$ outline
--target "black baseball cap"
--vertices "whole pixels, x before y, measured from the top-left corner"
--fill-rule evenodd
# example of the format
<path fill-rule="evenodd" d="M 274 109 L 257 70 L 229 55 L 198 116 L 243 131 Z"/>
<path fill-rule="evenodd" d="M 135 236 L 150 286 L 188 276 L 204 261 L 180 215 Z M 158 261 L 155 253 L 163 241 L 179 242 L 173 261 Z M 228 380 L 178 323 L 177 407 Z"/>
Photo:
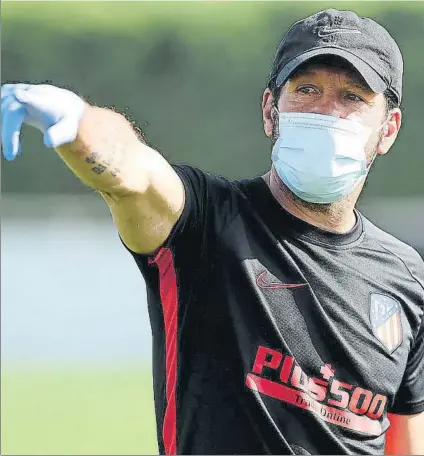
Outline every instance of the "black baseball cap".
<path fill-rule="evenodd" d="M 372 90 L 378 94 L 389 90 L 396 98 L 399 106 L 402 98 L 403 62 L 401 51 L 393 38 L 385 28 L 369 18 L 363 18 L 351 11 L 341 11 L 334 9 L 328 9 L 319 12 L 297 22 L 291 27 L 282 40 L 277 50 L 271 70 L 268 82 L 268 88 L 281 87 L 300 65 L 313 58 L 327 55 L 340 57 L 350 63 L 361 75 Z"/>

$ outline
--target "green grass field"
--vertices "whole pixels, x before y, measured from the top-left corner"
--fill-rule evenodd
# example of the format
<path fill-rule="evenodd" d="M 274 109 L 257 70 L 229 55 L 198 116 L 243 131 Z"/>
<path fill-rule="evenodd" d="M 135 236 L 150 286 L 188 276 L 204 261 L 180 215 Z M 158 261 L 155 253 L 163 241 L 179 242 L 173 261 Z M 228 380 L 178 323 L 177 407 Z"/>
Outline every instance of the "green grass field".
<path fill-rule="evenodd" d="M 113 371 L 100 370 L 96 371 L 26 371 L 3 368 L 2 374 L 1 405 L 1 455 L 8 455 L 119 455 L 157 454 L 156 433 L 153 404 L 152 382 L 150 372 L 146 371 L 126 369 Z"/>

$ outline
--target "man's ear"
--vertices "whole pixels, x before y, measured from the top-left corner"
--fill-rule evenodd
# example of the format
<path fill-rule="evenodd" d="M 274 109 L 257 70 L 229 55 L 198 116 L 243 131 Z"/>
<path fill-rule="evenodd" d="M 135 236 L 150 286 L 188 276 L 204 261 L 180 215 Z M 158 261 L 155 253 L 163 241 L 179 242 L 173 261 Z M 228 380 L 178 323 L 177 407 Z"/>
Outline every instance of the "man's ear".
<path fill-rule="evenodd" d="M 263 122 L 264 126 L 264 130 L 267 137 L 271 137 L 272 135 L 274 121 L 273 117 L 274 99 L 272 94 L 269 88 L 266 88 L 263 95 L 262 102 Z"/>
<path fill-rule="evenodd" d="M 390 149 L 395 141 L 399 132 L 401 126 L 402 114 L 400 109 L 398 108 L 391 111 L 390 116 L 382 130 L 382 135 L 379 143 L 377 147 L 377 152 L 379 155 L 383 155 L 387 153 Z"/>

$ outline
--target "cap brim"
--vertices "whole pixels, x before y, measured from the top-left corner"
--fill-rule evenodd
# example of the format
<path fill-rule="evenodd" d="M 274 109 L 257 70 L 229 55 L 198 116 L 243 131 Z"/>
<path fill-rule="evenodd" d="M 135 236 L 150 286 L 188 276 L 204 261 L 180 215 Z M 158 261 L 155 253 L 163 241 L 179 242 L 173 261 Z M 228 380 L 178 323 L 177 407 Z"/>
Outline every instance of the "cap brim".
<path fill-rule="evenodd" d="M 338 56 L 349 62 L 361 75 L 373 92 L 378 93 L 382 93 L 387 89 L 387 85 L 374 69 L 363 60 L 351 53 L 342 49 L 331 47 L 325 47 L 308 51 L 294 58 L 285 65 L 278 75 L 276 81 L 277 88 L 284 84 L 294 71 L 301 65 L 314 57 L 326 55 L 333 55 Z"/>

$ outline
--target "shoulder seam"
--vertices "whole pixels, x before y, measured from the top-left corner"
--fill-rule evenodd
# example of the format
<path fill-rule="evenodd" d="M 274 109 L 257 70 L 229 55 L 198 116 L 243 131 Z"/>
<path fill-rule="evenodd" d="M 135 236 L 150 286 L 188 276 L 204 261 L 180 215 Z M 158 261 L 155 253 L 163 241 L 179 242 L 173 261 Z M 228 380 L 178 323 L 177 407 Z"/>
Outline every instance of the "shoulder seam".
<path fill-rule="evenodd" d="M 380 245 L 381 249 L 382 248 L 400 260 L 405 267 L 409 274 L 415 282 L 417 282 L 420 287 L 424 292 L 424 286 L 412 273 L 403 259 L 395 253 L 386 247 L 381 244 L 378 240 L 374 239 L 375 242 Z M 421 318 L 420 326 L 419 326 L 417 331 L 413 338 L 413 345 L 415 345 L 416 339 L 418 336 L 419 331 L 422 324 L 424 320 L 424 311 L 423 314 Z M 424 310 L 424 304 L 423 306 L 423 312 Z"/>
<path fill-rule="evenodd" d="M 418 280 L 410 270 L 409 268 L 403 259 L 395 253 L 386 247 L 381 244 L 378 240 L 374 239 L 374 241 L 378 243 L 380 246 L 382 248 L 400 260 L 405 267 L 408 272 L 413 279 L 415 281 L 419 284 L 420 288 L 424 291 L 424 285 Z"/>

